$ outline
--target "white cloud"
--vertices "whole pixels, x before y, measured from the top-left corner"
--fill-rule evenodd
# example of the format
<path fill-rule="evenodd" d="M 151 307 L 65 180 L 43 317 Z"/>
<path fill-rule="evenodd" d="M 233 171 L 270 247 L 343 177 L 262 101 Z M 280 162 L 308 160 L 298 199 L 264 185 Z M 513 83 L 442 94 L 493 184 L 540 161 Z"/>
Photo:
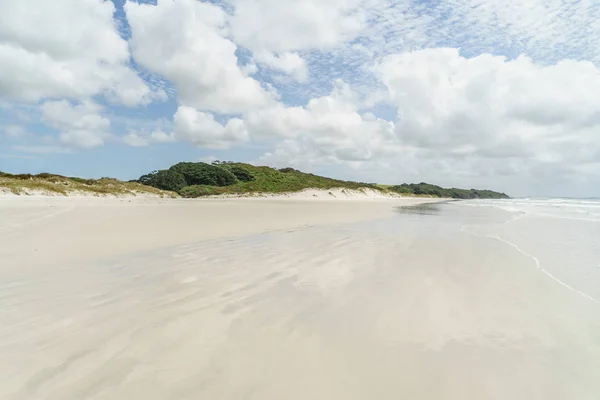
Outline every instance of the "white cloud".
<path fill-rule="evenodd" d="M 23 126 L 19 125 L 9 125 L 1 127 L 0 126 L 0 131 L 7 137 L 13 139 L 21 138 L 27 134 L 27 131 Z"/>
<path fill-rule="evenodd" d="M 227 113 L 237 113 L 267 105 L 274 101 L 274 94 L 264 89 L 259 82 L 247 76 L 237 64 L 236 45 L 225 37 L 226 14 L 220 7 L 194 0 L 158 0 L 157 5 L 141 4 L 129 1 L 124 5 L 132 33 L 130 41 L 133 54 L 137 62 L 151 71 L 167 78 L 177 89 L 180 104 L 191 106 L 198 109 Z"/>
<path fill-rule="evenodd" d="M 75 105 L 65 100 L 58 101 L 47 101 L 41 107 L 44 122 L 49 125 L 60 131 L 59 138 L 63 143 L 76 147 L 89 148 L 103 145 L 105 138 L 109 137 L 110 120 L 99 115 L 101 108 L 97 105 L 91 102 L 85 102 Z"/>
<path fill-rule="evenodd" d="M 394 124 L 367 113 L 363 114 L 359 112 L 360 98 L 348 85 L 341 81 L 337 81 L 333 91 L 330 95 L 310 100 L 305 107 L 277 107 L 247 114 L 244 120 L 251 135 L 256 138 L 265 137 L 281 137 L 288 138 L 274 151 L 264 156 L 261 160 L 280 165 L 287 164 L 334 163 L 342 161 L 361 161 L 377 159 L 393 153 L 395 147 Z"/>
<path fill-rule="evenodd" d="M 328 130 L 342 136 L 348 125 L 355 123 L 360 117 L 356 112 L 358 101 L 357 95 L 342 81 L 336 81 L 336 86 L 330 95 L 310 100 L 305 107 L 286 107 L 281 104 L 270 108 L 248 113 L 244 116 L 246 123 L 256 138 L 265 137 L 295 137 L 307 131 Z"/>
<path fill-rule="evenodd" d="M 255 62 L 251 61 L 253 62 L 248 63 L 241 68 L 242 72 L 246 75 L 253 75 L 257 73 L 258 71 L 258 67 Z"/>
<path fill-rule="evenodd" d="M 159 129 L 157 129 L 149 133 L 143 130 L 139 131 L 132 131 L 121 137 L 121 140 L 127 145 L 134 147 L 145 147 L 157 143 L 170 143 L 176 141 L 175 137 L 173 133 L 168 134 Z"/>
<path fill-rule="evenodd" d="M 359 1 L 351 0 L 233 0 L 234 11 L 231 20 L 231 32 L 236 42 L 254 51 L 263 51 L 284 52 L 289 51 L 331 48 L 356 36 L 365 26 L 366 22 L 359 6 Z"/>
<path fill-rule="evenodd" d="M 513 60 L 486 54 L 471 58 L 461 57 L 457 49 L 438 48 L 392 55 L 383 59 L 374 70 L 389 91 L 384 98 L 399 109 L 397 119 L 392 123 L 377 118 L 371 112 L 360 113 L 361 100 L 347 85 L 338 82 L 331 95 L 310 100 L 305 107 L 279 107 L 248 113 L 245 117 L 246 126 L 253 137 L 265 136 L 286 138 L 274 150 L 266 153 L 260 160 L 277 165 L 311 166 L 319 164 L 343 164 L 350 166 L 357 163 L 377 165 L 364 180 L 382 180 L 389 182 L 411 180 L 431 180 L 443 184 L 463 186 L 489 186 L 492 180 L 502 189 L 510 191 L 511 187 L 524 191 L 532 184 L 540 185 L 541 178 L 549 187 L 559 181 L 568 182 L 587 174 L 587 180 L 600 179 L 600 171 L 592 167 L 600 155 L 597 133 L 600 126 L 600 69 L 591 63 L 566 60 L 554 65 L 541 65 L 524 56 Z"/>
<path fill-rule="evenodd" d="M 151 133 L 150 137 L 152 141 L 159 143 L 167 143 L 174 142 L 175 140 L 173 133 L 168 134 L 164 132 L 161 130 L 155 130 L 155 131 Z"/>
<path fill-rule="evenodd" d="M 283 72 L 291 76 L 299 82 L 305 82 L 308 78 L 308 71 L 306 61 L 296 53 L 285 52 L 280 54 L 276 54 L 264 51 L 254 53 L 254 59 L 260 63 L 274 70 Z"/>
<path fill-rule="evenodd" d="M 73 152 L 72 149 L 65 146 L 53 145 L 46 145 L 43 144 L 39 145 L 22 145 L 14 146 L 10 149 L 26 153 L 37 154 L 68 154 Z"/>
<path fill-rule="evenodd" d="M 130 146 L 135 147 L 145 147 L 149 145 L 150 144 L 148 139 L 142 135 L 138 133 L 134 132 L 129 132 L 131 133 L 126 134 L 122 139 L 124 143 Z"/>
<path fill-rule="evenodd" d="M 129 66 L 129 54 L 127 42 L 120 37 L 113 19 L 114 5 L 111 1 L 91 0 L 58 0 L 54 1 L 32 0 L 28 1 L 2 1 L 0 17 L 0 96 L 14 100 L 35 102 L 47 97 L 60 98 L 84 99 L 97 95 L 105 95 L 111 100 L 131 106 L 146 103 L 165 94 L 152 92 L 144 82 Z"/>
<path fill-rule="evenodd" d="M 564 61 L 555 65 L 545 66 L 536 64 L 525 56 L 511 61 L 485 54 L 469 59 L 460 56 L 457 49 L 431 49 L 386 57 L 377 69 L 389 91 L 391 99 L 399 108 L 399 120 L 396 124 L 396 133 L 403 144 L 443 152 L 446 156 L 527 157 L 544 162 L 566 161 L 572 154 L 567 153 L 567 147 L 590 146 L 597 147 L 592 131 L 600 125 L 600 70 L 588 62 Z M 575 160 L 581 161 L 584 151 L 580 150 Z"/>
<path fill-rule="evenodd" d="M 243 121 L 237 118 L 230 119 L 226 125 L 222 125 L 214 119 L 212 114 L 199 111 L 195 108 L 184 106 L 180 106 L 174 116 L 174 134 L 177 140 L 189 141 L 198 146 L 210 148 L 227 148 L 233 143 L 246 141 L 248 138 L 248 133 Z"/>
<path fill-rule="evenodd" d="M 597 3 L 590 1 L 535 0 L 522 1 L 518 0 L 446 0 L 444 6 L 435 12 L 432 25 L 440 25 L 444 20 L 439 18 L 441 13 L 451 13 L 456 26 L 449 26 L 446 30 L 453 28 L 466 43 L 479 42 L 488 49 L 494 46 L 516 48 L 518 52 L 525 52 L 535 59 L 543 59 L 547 61 L 557 61 L 571 55 L 599 61 L 600 36 L 600 8 Z"/>

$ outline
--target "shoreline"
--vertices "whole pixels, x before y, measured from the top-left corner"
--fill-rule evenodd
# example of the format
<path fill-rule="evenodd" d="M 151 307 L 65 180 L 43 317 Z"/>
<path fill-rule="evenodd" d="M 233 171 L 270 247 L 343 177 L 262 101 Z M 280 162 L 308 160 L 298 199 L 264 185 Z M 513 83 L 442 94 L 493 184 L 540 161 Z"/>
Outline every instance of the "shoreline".
<path fill-rule="evenodd" d="M 398 206 L 439 203 L 439 199 L 374 199 L 347 201 L 308 199 L 240 198 L 232 199 L 64 198 L 41 197 L 0 199 L 0 283 L 6 311 L 0 314 L 0 346 L 5 350 L 0 365 L 0 397 L 17 400 L 47 397 L 105 399 L 198 397 L 237 400 L 242 392 L 250 398 L 345 399 L 373 397 L 374 386 L 384 398 L 413 397 L 432 399 L 516 398 L 534 388 L 532 399 L 556 400 L 600 393 L 600 387 L 594 373 L 600 359 L 598 305 L 552 280 L 513 246 L 490 237 L 512 227 L 517 236 L 523 229 L 504 223 L 504 212 L 466 207 L 434 207 L 434 214 L 397 214 Z M 544 253 L 512 241 L 544 262 Z M 463 231 L 465 223 L 476 222 L 478 236 Z M 442 374 L 448 378 L 431 385 L 432 378 Z M 514 221 L 536 223 L 533 218 Z"/>

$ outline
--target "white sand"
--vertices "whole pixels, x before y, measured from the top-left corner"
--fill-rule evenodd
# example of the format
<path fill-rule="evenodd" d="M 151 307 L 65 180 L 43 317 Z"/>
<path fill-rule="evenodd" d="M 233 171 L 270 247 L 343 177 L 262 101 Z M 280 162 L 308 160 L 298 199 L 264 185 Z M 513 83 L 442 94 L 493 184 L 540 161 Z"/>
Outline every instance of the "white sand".
<path fill-rule="evenodd" d="M 405 198 L 405 196 L 391 192 L 384 192 L 366 187 L 365 188 L 355 189 L 334 188 L 330 189 L 318 189 L 310 188 L 295 192 L 273 193 L 249 193 L 216 195 L 204 197 L 204 199 L 260 198 L 283 199 L 309 199 L 332 200 L 363 200 L 399 198 Z M 77 190 L 71 190 L 67 188 L 69 198 L 114 198 L 141 199 L 139 198 L 152 199 L 163 198 L 162 196 L 150 193 L 122 194 L 101 194 L 93 192 Z M 0 187 L 0 197 L 13 197 L 22 198 L 31 197 L 35 198 L 44 197 L 56 197 L 61 198 L 66 196 L 64 194 L 47 190 L 22 188 L 20 194 L 13 193 L 9 188 Z"/>
<path fill-rule="evenodd" d="M 395 206 L 439 202 L 439 199 L 346 197 L 347 201 L 331 201 L 333 197 L 316 190 L 291 196 L 268 198 L 205 199 L 197 200 L 189 199 L 120 198 L 20 196 L 0 196 L 0 234 L 4 235 L 0 255 L 5 262 L 6 268 L 31 268 L 36 271 L 45 266 L 68 262 L 94 260 L 119 254 L 130 253 L 217 238 L 241 236 L 271 231 L 376 218 L 390 214 Z"/>
<path fill-rule="evenodd" d="M 422 199 L 355 201 L 243 199 L 229 200 L 164 200 L 0 198 L 0 399 L 319 399 L 428 399 L 473 400 L 488 399 L 583 400 L 599 398 L 600 336 L 597 305 L 555 284 L 529 264 L 530 260 L 502 243 L 453 230 L 433 220 L 415 221 L 392 215 L 394 206 L 428 202 Z"/>

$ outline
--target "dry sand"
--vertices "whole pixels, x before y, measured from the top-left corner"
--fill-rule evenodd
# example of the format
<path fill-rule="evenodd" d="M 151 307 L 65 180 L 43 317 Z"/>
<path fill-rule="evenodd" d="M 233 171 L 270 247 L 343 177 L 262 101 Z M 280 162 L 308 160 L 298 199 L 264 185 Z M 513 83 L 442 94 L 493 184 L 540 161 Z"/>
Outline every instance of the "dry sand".
<path fill-rule="evenodd" d="M 5 268 L 29 269 L 36 270 L 59 263 L 94 260 L 105 257 L 224 237 L 235 237 L 276 230 L 282 230 L 326 224 L 332 224 L 378 218 L 390 214 L 395 206 L 440 202 L 438 199 L 347 197 L 342 199 L 333 197 L 321 191 L 309 191 L 294 195 L 266 198 L 205 199 L 201 200 L 176 199 L 93 197 L 0 196 L 0 232 L 3 236 L 0 258 L 5 260 Z"/>
<path fill-rule="evenodd" d="M 553 283 L 529 265 L 530 261 L 502 243 L 448 228 L 447 224 L 400 218 L 392 213 L 395 206 L 432 201 L 423 199 L 348 201 L 246 199 L 188 201 L 184 200 L 0 198 L 0 399 L 319 399 L 433 399 L 471 400 L 490 399 L 597 400 L 600 349 L 597 305 Z"/>

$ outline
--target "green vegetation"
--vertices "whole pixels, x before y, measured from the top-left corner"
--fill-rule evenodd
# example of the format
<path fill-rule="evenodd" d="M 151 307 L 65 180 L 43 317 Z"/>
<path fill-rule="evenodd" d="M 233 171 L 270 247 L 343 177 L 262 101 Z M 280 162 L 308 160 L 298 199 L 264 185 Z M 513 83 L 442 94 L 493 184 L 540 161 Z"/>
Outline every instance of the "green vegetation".
<path fill-rule="evenodd" d="M 123 182 L 112 178 L 88 179 L 73 177 L 67 177 L 55 174 L 43 173 L 34 175 L 30 174 L 20 174 L 16 175 L 2 172 L 0 172 L 0 191 L 5 190 L 17 194 L 46 193 L 66 196 L 70 193 L 84 193 L 97 196 L 108 195 L 126 195 L 149 194 L 161 197 L 179 197 L 176 193 L 162 190 L 136 182 Z"/>
<path fill-rule="evenodd" d="M 217 161 L 212 164 L 200 163 L 180 163 L 175 165 L 167 170 L 157 171 L 141 177 L 139 182 L 160 188 L 175 187 L 181 183 L 180 179 L 171 173 L 181 173 L 187 183 L 185 187 L 176 190 L 182 197 L 195 197 L 224 194 L 265 193 L 275 193 L 294 192 L 310 188 L 324 189 L 339 188 L 357 189 L 366 188 L 382 191 L 382 189 L 372 184 L 338 180 L 301 172 L 292 168 L 286 168 L 279 170 L 265 166 L 254 166 L 249 164 Z M 164 179 L 158 180 L 159 175 L 165 175 Z"/>
<path fill-rule="evenodd" d="M 198 185 L 215 186 L 230 186 L 240 181 L 250 181 L 254 177 L 246 170 L 237 166 L 229 166 L 225 168 L 218 166 L 199 162 L 195 163 L 191 162 L 181 162 L 172 166 L 167 170 L 154 171 L 148 174 L 141 176 L 138 180 L 139 183 L 160 189 L 180 192 L 185 188 Z M 188 189 L 185 193 L 191 193 Z M 186 196 L 189 197 L 198 197 L 196 196 Z"/>
<path fill-rule="evenodd" d="M 212 165 L 200 162 L 181 162 L 169 168 L 169 171 L 182 174 L 188 186 L 194 185 L 227 186 L 235 184 L 238 181 L 235 175 L 227 169 L 216 165 Z"/>
<path fill-rule="evenodd" d="M 144 185 L 151 186 L 163 190 L 178 192 L 188 185 L 184 176 L 184 175 L 178 172 L 170 170 L 162 170 L 160 171 L 154 171 L 149 174 L 144 175 L 139 178 L 138 182 Z"/>
<path fill-rule="evenodd" d="M 507 198 L 506 194 L 485 190 L 444 189 L 438 186 L 424 183 L 417 184 L 387 185 L 381 185 L 359 182 L 342 181 L 302 172 L 292 168 L 283 168 L 278 170 L 267 166 L 257 166 L 241 163 L 216 161 L 212 165 L 200 162 L 195 163 L 187 162 L 178 163 L 167 170 L 155 171 L 140 178 L 138 182 L 162 189 L 177 191 L 181 196 L 190 198 L 213 195 L 255 193 L 275 193 L 294 192 L 309 188 L 324 189 L 340 188 L 355 189 L 369 188 L 386 193 L 392 192 L 406 196 L 418 196 L 441 197 L 465 199 L 476 198 Z"/>
<path fill-rule="evenodd" d="M 506 194 L 492 191 L 490 190 L 463 189 L 451 188 L 449 189 L 434 185 L 422 182 L 418 184 L 404 184 L 386 187 L 387 189 L 396 193 L 404 195 L 423 195 L 427 196 L 448 198 L 463 199 L 488 198 L 496 199 L 509 198 Z"/>
<path fill-rule="evenodd" d="M 335 188 L 360 190 L 368 188 L 385 193 L 393 193 L 405 196 L 419 196 L 463 199 L 484 198 L 508 198 L 507 194 L 486 190 L 444 188 L 426 183 L 393 185 L 380 185 L 368 183 L 338 180 L 302 172 L 292 168 L 275 169 L 267 166 L 255 166 L 243 163 L 217 162 L 210 164 L 199 162 L 182 162 L 174 165 L 168 169 L 151 172 L 134 181 L 124 182 L 112 178 L 86 179 L 45 173 L 36 175 L 26 174 L 16 175 L 0 172 L 0 191 L 8 191 L 18 194 L 26 194 L 38 192 L 65 195 L 75 192 L 80 192 L 96 195 L 125 195 L 150 194 L 162 197 L 181 197 L 191 198 L 214 195 L 258 193 L 276 193 L 295 192 L 310 188 L 327 190 Z"/>
<path fill-rule="evenodd" d="M 224 164 L 223 167 L 229 171 L 240 181 L 245 182 L 249 182 L 255 180 L 255 178 L 249 170 L 245 168 L 238 165 L 232 165 Z"/>

